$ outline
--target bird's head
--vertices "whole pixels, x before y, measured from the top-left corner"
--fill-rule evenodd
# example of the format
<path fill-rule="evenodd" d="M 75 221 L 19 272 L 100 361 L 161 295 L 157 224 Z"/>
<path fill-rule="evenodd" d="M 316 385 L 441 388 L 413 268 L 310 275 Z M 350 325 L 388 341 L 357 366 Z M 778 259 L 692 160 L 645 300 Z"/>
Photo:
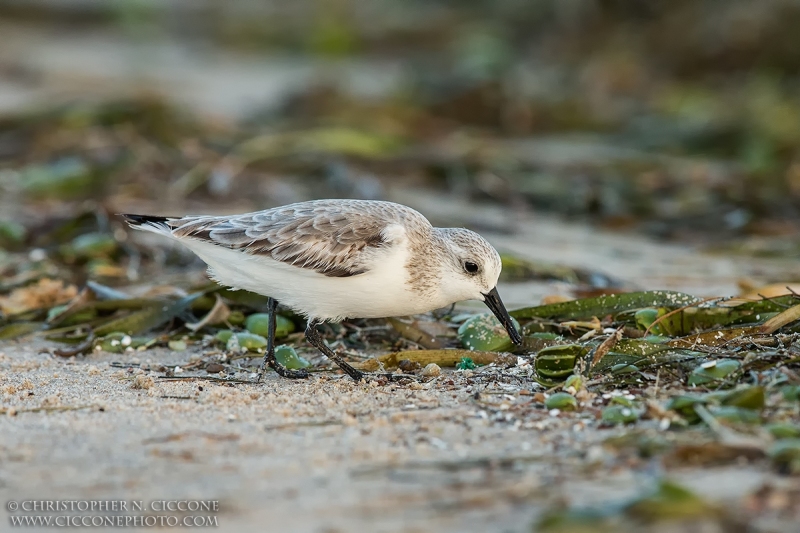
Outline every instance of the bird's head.
<path fill-rule="evenodd" d="M 500 256 L 491 244 L 475 232 L 461 228 L 437 229 L 441 237 L 446 251 L 444 263 L 441 290 L 448 300 L 452 302 L 467 300 L 479 300 L 485 303 L 506 329 L 512 341 L 519 346 L 522 342 L 520 334 L 516 330 L 496 288 L 502 266 Z"/>

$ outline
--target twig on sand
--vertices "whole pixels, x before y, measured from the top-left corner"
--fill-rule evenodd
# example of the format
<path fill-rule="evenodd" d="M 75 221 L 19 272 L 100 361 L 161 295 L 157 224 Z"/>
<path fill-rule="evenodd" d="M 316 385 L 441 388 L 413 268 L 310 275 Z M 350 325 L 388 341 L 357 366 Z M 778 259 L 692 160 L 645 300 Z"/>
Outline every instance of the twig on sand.
<path fill-rule="evenodd" d="M 27 407 L 20 408 L 10 407 L 0 408 L 0 414 L 7 414 L 11 416 L 14 416 L 20 413 L 27 412 L 53 412 L 72 411 L 86 409 L 102 409 L 100 406 L 94 404 L 90 405 L 66 406 L 49 406 Z"/>
<path fill-rule="evenodd" d="M 547 459 L 545 455 L 537 454 L 533 455 L 522 455 L 498 457 L 484 457 L 422 461 L 410 461 L 403 463 L 395 463 L 371 465 L 355 469 L 351 474 L 355 476 L 363 476 L 398 470 L 438 470 L 452 472 L 474 469 L 510 469 L 521 463 L 539 462 Z"/>
<path fill-rule="evenodd" d="M 318 427 L 327 426 L 342 425 L 344 421 L 335 419 L 324 419 L 320 420 L 316 419 L 310 420 L 303 420 L 295 422 L 289 422 L 267 425 L 264 427 L 265 431 L 288 429 L 300 427 Z"/>
<path fill-rule="evenodd" d="M 159 376 L 157 379 L 169 381 L 212 381 L 224 383 L 258 384 L 258 382 L 253 380 L 246 380 L 230 378 L 225 378 L 214 376 Z"/>

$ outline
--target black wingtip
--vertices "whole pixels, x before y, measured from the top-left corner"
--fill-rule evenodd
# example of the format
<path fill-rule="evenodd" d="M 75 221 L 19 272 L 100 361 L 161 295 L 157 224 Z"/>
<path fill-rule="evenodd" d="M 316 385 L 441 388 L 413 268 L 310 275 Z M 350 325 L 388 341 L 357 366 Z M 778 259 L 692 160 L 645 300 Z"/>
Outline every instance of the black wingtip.
<path fill-rule="evenodd" d="M 160 216 L 143 215 L 131 214 L 119 214 L 119 216 L 123 217 L 128 224 L 132 226 L 139 226 L 143 224 L 148 223 L 162 224 L 168 222 L 171 218 Z"/>

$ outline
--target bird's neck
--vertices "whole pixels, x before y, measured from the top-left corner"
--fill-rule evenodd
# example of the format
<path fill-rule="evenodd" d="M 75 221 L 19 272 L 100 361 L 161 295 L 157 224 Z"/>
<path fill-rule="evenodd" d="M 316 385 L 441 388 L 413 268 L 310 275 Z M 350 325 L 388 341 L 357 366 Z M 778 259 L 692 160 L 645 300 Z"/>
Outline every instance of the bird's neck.
<path fill-rule="evenodd" d="M 424 239 L 413 239 L 409 241 L 408 259 L 407 266 L 408 277 L 407 282 L 411 291 L 415 293 L 415 297 L 425 298 L 435 302 L 443 298 L 441 287 L 441 280 L 449 251 L 447 239 L 438 228 L 432 228 L 431 234 Z M 442 307 L 450 303 L 442 303 Z"/>

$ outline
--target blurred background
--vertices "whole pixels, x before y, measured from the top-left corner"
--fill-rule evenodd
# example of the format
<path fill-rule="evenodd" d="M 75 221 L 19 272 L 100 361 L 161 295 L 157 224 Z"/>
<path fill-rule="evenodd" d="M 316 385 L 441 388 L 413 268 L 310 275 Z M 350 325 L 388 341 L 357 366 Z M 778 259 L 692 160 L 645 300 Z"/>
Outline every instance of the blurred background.
<path fill-rule="evenodd" d="M 0 436 L 0 495 L 92 499 L 221 499 L 220 525 L 236 531 L 531 531 L 544 509 L 578 509 L 571 523 L 549 514 L 551 531 L 620 531 L 615 514 L 691 519 L 693 531 L 797 531 L 800 487 L 787 473 L 800 470 L 797 325 L 767 336 L 751 329 L 797 300 L 686 312 L 653 326 L 671 309 L 700 297 L 800 293 L 800 0 L 0 0 Z M 584 343 L 530 362 L 521 357 L 472 371 L 476 359 L 460 359 L 463 372 L 436 367 L 437 383 L 366 388 L 324 374 L 306 382 L 251 383 L 266 340 L 265 300 L 245 291 L 213 291 L 201 260 L 164 238 L 127 229 L 116 213 L 171 215 L 244 213 L 310 198 L 388 199 L 415 207 L 438 226 L 466 226 L 483 234 L 501 252 L 504 264 L 499 290 L 508 309 L 625 290 L 672 289 L 694 296 L 626 297 L 629 313 L 579 302 L 572 313 L 526 322 L 526 352 L 563 341 Z M 503 352 L 511 346 L 502 330 L 475 334 L 464 311 L 487 312 L 479 301 L 411 321 L 352 321 L 324 327 L 329 345 L 353 362 L 421 346 L 449 358 L 453 345 Z M 303 319 L 283 309 L 278 334 L 297 365 L 328 373 L 324 357 L 302 340 Z M 638 344 L 644 331 L 676 336 L 702 356 Z M 557 381 L 532 383 L 533 367 L 550 381 L 576 370 L 557 404 L 544 397 Z M 586 353 L 592 359 L 618 362 L 589 379 Z M 702 405 L 710 431 L 680 427 L 698 417 Z M 702 390 L 734 384 L 751 386 L 699 396 Z M 746 329 L 708 330 L 715 320 Z M 611 326 L 624 325 L 592 352 Z M 675 393 L 686 394 L 687 403 L 665 403 Z M 679 531 L 682 523 L 669 522 L 656 531 Z M 729 517 L 756 517 L 745 526 Z"/>
<path fill-rule="evenodd" d="M 290 2 L 243 0 L 0 0 L 0 245 L 5 275 L 19 275 L 8 253 L 37 250 L 66 264 L 86 266 L 76 276 L 104 278 L 107 283 L 136 281 L 147 260 L 128 262 L 133 253 L 115 213 L 127 211 L 161 214 L 236 213 L 319 197 L 387 198 L 417 207 L 436 224 L 464 225 L 488 234 L 500 249 L 532 261 L 519 274 L 604 288 L 627 285 L 732 293 L 750 277 L 786 282 L 800 277 L 792 262 L 800 255 L 797 238 L 800 216 L 800 1 L 689 0 L 624 2 L 611 0 L 405 0 L 297 0 Z M 510 297 L 521 305 L 546 290 Z"/>

